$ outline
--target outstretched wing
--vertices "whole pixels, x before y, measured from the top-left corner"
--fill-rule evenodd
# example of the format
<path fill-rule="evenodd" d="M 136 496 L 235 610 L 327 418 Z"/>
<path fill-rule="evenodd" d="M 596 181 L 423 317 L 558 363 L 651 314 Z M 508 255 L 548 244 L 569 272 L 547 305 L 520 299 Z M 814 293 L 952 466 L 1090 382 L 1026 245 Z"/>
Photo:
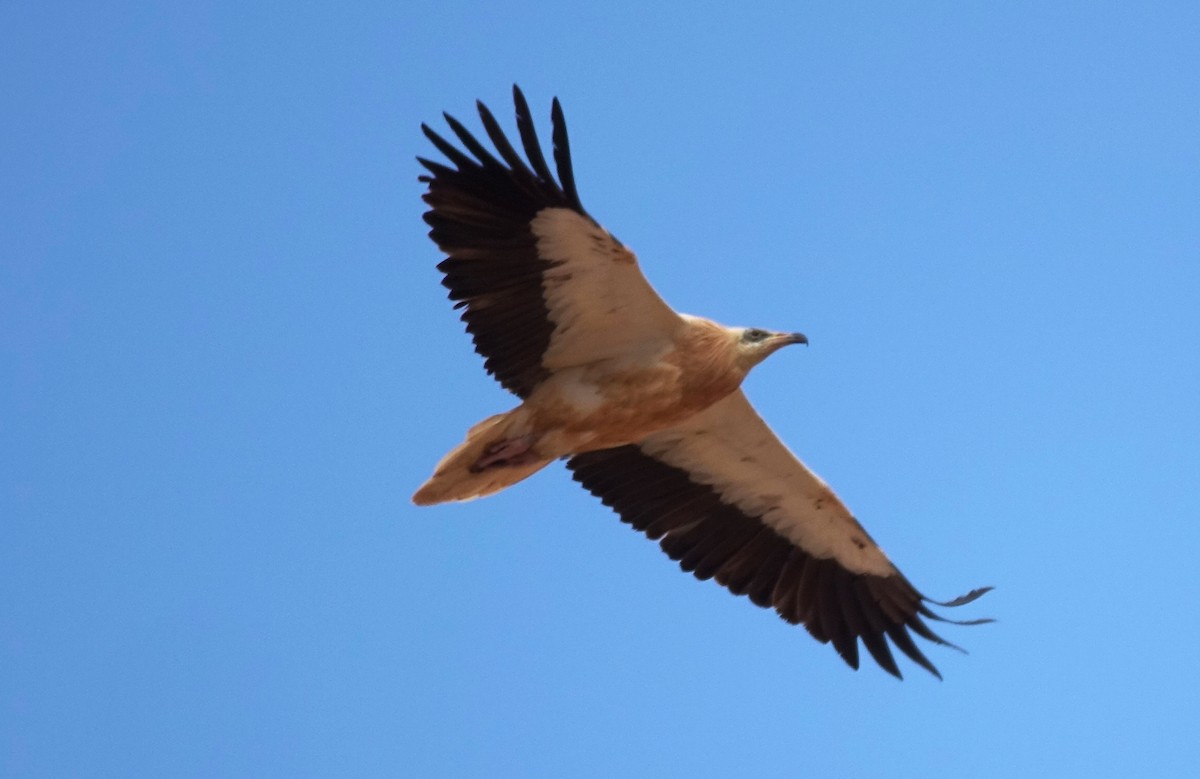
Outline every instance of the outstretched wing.
<path fill-rule="evenodd" d="M 935 643 L 954 647 L 930 630 L 923 618 L 948 622 L 925 605 L 931 602 L 909 583 L 826 484 L 793 455 L 772 432 L 739 390 L 680 426 L 653 435 L 642 443 L 577 455 L 567 463 L 577 481 L 621 515 L 622 520 L 659 542 L 665 552 L 701 580 L 713 578 L 735 594 L 748 596 L 757 606 L 772 607 L 789 623 L 802 624 L 821 643 L 831 642 L 844 660 L 857 670 L 859 639 L 882 669 L 901 677 L 888 642 L 940 679 L 940 673 L 918 648 L 909 631 Z M 982 588 L 941 606 L 955 606 L 970 602 L 991 588 Z M 955 623 L 976 625 L 989 619 Z"/>
<path fill-rule="evenodd" d="M 517 126 L 525 158 L 512 145 L 489 110 L 478 102 L 479 117 L 496 153 L 485 148 L 463 125 L 447 114 L 445 120 L 465 150 L 461 150 L 423 124 L 424 133 L 454 167 L 418 158 L 429 173 L 419 178 L 429 186 L 424 198 L 430 209 L 423 217 L 431 227 L 430 236 L 448 256 L 439 266 L 456 307 L 465 308 L 462 317 L 487 368 L 505 388 L 524 398 L 550 371 L 628 354 L 669 340 L 683 322 L 646 281 L 632 252 L 594 221 L 583 209 L 576 191 L 565 122 L 557 98 L 552 105 L 553 156 L 558 172 L 557 182 L 546 163 L 524 95 L 514 86 Z"/>

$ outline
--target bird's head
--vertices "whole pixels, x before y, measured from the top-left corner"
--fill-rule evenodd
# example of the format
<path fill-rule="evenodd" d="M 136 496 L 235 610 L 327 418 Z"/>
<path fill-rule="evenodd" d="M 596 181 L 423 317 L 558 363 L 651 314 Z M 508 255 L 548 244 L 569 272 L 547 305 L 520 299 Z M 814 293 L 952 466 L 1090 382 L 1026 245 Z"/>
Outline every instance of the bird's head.
<path fill-rule="evenodd" d="M 735 330 L 736 339 L 736 359 L 739 366 L 747 372 L 780 348 L 792 344 L 808 344 L 806 336 L 800 333 L 777 332 L 753 328 L 739 328 Z"/>

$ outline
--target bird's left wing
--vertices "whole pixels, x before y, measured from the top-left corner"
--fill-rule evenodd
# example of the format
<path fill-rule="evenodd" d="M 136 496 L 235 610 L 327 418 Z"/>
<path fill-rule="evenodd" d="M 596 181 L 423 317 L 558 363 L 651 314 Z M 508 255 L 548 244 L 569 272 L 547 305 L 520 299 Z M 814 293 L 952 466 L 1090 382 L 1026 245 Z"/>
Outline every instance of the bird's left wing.
<path fill-rule="evenodd" d="M 423 124 L 423 132 L 454 166 L 417 158 L 429 173 L 419 179 L 429 186 L 424 198 L 431 209 L 423 216 L 431 228 L 430 236 L 448 256 L 439 266 L 451 299 L 465 309 L 462 317 L 486 366 L 505 388 L 524 398 L 551 371 L 627 355 L 668 343 L 684 322 L 657 294 L 642 274 L 633 253 L 585 213 L 576 189 L 564 116 L 556 98 L 552 108 L 553 157 L 558 173 L 557 181 L 545 160 L 524 95 L 514 86 L 517 124 L 524 157 L 514 148 L 487 107 L 478 102 L 479 116 L 496 153 L 488 150 L 455 118 L 444 116 L 465 152 Z"/>
<path fill-rule="evenodd" d="M 953 646 L 932 632 L 922 617 L 946 622 L 926 605 L 929 601 L 907 581 L 827 485 L 792 454 L 761 419 L 740 389 L 680 426 L 653 435 L 641 443 L 577 455 L 567 463 L 577 481 L 620 514 L 622 520 L 659 542 L 664 551 L 699 579 L 714 578 L 735 594 L 746 594 L 757 605 L 774 608 L 788 623 L 802 623 L 819 642 L 831 642 L 847 664 L 857 669 L 859 639 L 879 665 L 899 678 L 900 674 L 887 640 L 911 659 L 940 678 L 940 674 L 914 643 L 909 631 L 935 643 Z M 956 606 L 970 601 L 987 591 L 983 588 L 941 606 Z"/>

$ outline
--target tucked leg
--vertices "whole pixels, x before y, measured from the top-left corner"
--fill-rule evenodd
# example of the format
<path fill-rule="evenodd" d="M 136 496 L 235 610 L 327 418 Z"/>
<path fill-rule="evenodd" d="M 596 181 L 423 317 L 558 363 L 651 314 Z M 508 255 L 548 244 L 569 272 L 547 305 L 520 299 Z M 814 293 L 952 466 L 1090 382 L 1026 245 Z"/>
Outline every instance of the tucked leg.
<path fill-rule="evenodd" d="M 507 467 L 525 465 L 541 459 L 532 449 L 535 438 L 530 433 L 515 438 L 502 440 L 490 445 L 484 450 L 483 455 L 468 469 L 474 473 L 478 473 L 486 469 L 494 467 Z"/>

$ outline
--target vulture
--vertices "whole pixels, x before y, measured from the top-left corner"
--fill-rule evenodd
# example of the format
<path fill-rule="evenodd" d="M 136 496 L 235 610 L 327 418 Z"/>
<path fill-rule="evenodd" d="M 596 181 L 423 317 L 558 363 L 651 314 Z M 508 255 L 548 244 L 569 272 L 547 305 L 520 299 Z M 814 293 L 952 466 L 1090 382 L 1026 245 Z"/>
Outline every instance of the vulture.
<path fill-rule="evenodd" d="M 785 446 L 754 409 L 739 386 L 750 370 L 783 346 L 808 343 L 801 333 L 729 326 L 674 311 L 648 283 L 633 252 L 592 218 L 579 200 L 562 109 L 556 98 L 551 109 L 553 174 L 541 147 L 526 98 L 513 86 L 519 151 L 482 101 L 476 107 L 491 150 L 450 114 L 443 115 L 459 146 L 423 124 L 422 132 L 450 164 L 419 157 L 430 237 L 446 258 L 437 266 L 488 373 L 522 402 L 471 427 L 464 441 L 443 458 L 412 500 L 422 506 L 483 497 L 523 480 L 556 459 L 564 458 L 573 478 L 700 580 L 712 579 L 831 645 L 851 668 L 859 667 L 859 642 L 884 671 L 902 677 L 891 647 L 941 679 L 913 637 L 959 649 L 933 632 L 925 620 L 975 625 L 989 620 L 950 621 L 930 608 L 963 606 L 991 588 L 981 588 L 947 602 L 930 601 L 908 581 L 834 493 Z"/>

